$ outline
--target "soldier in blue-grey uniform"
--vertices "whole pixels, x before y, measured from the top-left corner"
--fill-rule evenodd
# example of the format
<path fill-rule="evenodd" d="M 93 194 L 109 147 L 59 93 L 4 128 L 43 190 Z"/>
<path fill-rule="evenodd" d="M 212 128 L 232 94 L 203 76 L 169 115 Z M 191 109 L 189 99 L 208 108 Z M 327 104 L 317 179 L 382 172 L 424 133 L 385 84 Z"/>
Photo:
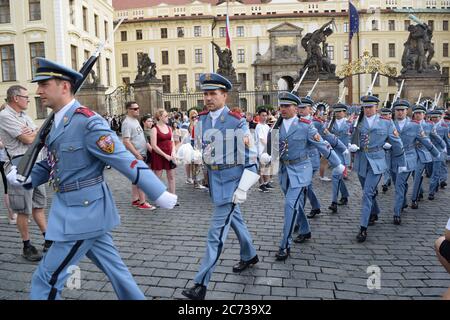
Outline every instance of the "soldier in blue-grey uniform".
<path fill-rule="evenodd" d="M 386 169 L 385 151 L 384 147 L 387 140 L 391 146 L 393 158 L 398 157 L 398 164 L 399 172 L 406 171 L 406 167 L 403 146 L 397 130 L 392 120 L 383 117 L 377 114 L 377 107 L 379 99 L 372 95 L 366 95 L 361 98 L 364 115 L 361 121 L 356 123 L 360 130 L 354 130 L 352 134 L 358 134 L 357 139 L 358 145 L 350 143 L 349 150 L 356 153 L 354 163 L 354 169 L 357 173 L 363 190 L 361 218 L 360 221 L 360 230 L 356 238 L 358 242 L 364 242 L 367 237 L 367 229 L 371 215 L 376 219 L 379 212 L 379 208 L 376 199 L 376 190 L 382 174 Z"/>
<path fill-rule="evenodd" d="M 324 140 L 333 148 L 342 152 L 346 151 L 346 146 L 341 143 L 337 137 L 326 130 L 325 123 L 321 118 L 314 114 L 319 111 L 313 108 L 315 102 L 308 96 L 300 98 L 301 103 L 297 106 L 298 116 L 312 122 L 313 125 Z M 316 215 L 321 213 L 320 204 L 319 200 L 316 195 L 313 188 L 313 181 L 307 188 L 307 198 L 309 199 L 311 206 L 311 211 L 308 215 L 308 218 L 314 218 Z M 308 147 L 308 151 L 311 161 L 313 169 L 313 177 L 320 167 L 320 154 L 318 150 L 315 146 L 310 144 Z M 295 229 L 297 230 L 299 224 L 297 224 Z"/>
<path fill-rule="evenodd" d="M 280 127 L 279 138 L 280 148 L 279 155 L 280 159 L 279 178 L 280 185 L 285 197 L 283 236 L 276 257 L 277 260 L 284 260 L 288 258 L 292 241 L 292 234 L 295 221 L 299 224 L 299 235 L 294 241 L 300 243 L 311 238 L 311 233 L 308 221 L 303 210 L 307 187 L 311 184 L 313 169 L 308 150 L 308 145 L 312 145 L 319 150 L 322 155 L 327 159 L 334 168 L 332 173 L 342 174 L 345 168 L 341 163 L 339 158 L 328 143 L 324 141 L 310 120 L 296 117 L 296 107 L 302 104 L 301 99 L 292 93 L 286 92 L 281 92 L 278 96 L 281 114 L 283 119 Z M 264 154 L 260 157 L 265 162 L 269 162 L 264 160 L 268 155 Z"/>
<path fill-rule="evenodd" d="M 411 206 L 412 209 L 418 209 L 418 203 L 423 196 L 422 185 L 423 177 L 423 173 L 427 164 L 432 164 L 433 160 L 433 157 L 429 150 L 425 146 L 420 143 L 417 143 L 416 150 L 418 157 L 416 168 L 414 172 L 414 181 L 413 188 L 411 196 L 412 201 Z M 419 104 L 413 106 L 412 111 L 412 121 L 418 121 L 424 131 L 425 135 L 429 138 L 432 143 L 437 141 L 441 144 L 443 143 L 442 139 L 436 134 L 432 124 L 427 123 L 424 119 L 425 118 L 426 110 L 425 106 Z"/>
<path fill-rule="evenodd" d="M 386 158 L 387 168 L 383 175 L 382 192 L 384 193 L 388 191 L 390 186 L 392 182 L 392 177 L 393 173 L 392 171 L 391 150 L 389 149 L 385 149 L 385 154 Z M 392 111 L 390 108 L 384 107 L 379 110 L 380 115 L 390 119 L 392 118 Z"/>
<path fill-rule="evenodd" d="M 447 151 L 446 154 L 441 155 L 441 166 L 439 184 L 440 188 L 444 189 L 447 185 L 448 174 L 447 163 L 447 157 L 450 147 L 450 129 L 448 121 L 445 120 L 445 109 L 439 107 L 434 110 L 441 112 L 442 115 L 440 120 L 437 129 L 438 134 L 442 137 L 446 144 L 445 150 Z"/>
<path fill-rule="evenodd" d="M 450 143 L 448 135 L 449 131 L 448 127 L 446 123 L 442 121 L 442 117 L 443 113 L 439 110 L 432 110 L 429 114 L 430 121 L 434 124 L 434 129 L 437 135 L 442 141 L 442 143 L 436 143 L 436 148 L 440 151 L 440 155 L 437 157 L 433 156 L 432 174 L 430 180 L 429 193 L 428 200 L 434 200 L 435 194 L 439 189 L 439 186 L 442 175 L 442 168 L 445 164 L 446 167 L 446 160 L 447 148 L 450 147 L 449 143 Z"/>
<path fill-rule="evenodd" d="M 347 148 L 350 141 L 352 123 L 346 119 L 347 106 L 342 103 L 337 103 L 332 106 L 333 117 L 335 117 L 335 120 L 331 128 L 329 129 L 330 133 L 337 137 L 339 141 L 345 148 L 342 152 L 342 148 L 333 147 L 340 159 L 342 164 L 345 166 L 350 166 L 350 154 Z M 342 175 L 332 175 L 332 202 L 329 208 L 333 212 L 337 212 L 337 205 L 346 205 L 348 202 L 349 194 Z M 341 192 L 341 199 L 338 201 L 339 192 Z"/>
<path fill-rule="evenodd" d="M 259 177 L 256 173 L 256 148 L 252 142 L 250 132 L 245 119 L 239 114 L 231 112 L 226 103 L 228 92 L 232 87 L 231 81 L 220 75 L 215 73 L 207 73 L 201 75 L 199 79 L 204 95 L 204 102 L 207 109 L 199 114 L 199 121 L 196 129 L 197 143 L 201 145 L 203 152 L 203 160 L 207 168 L 209 181 L 209 190 L 214 206 L 214 210 L 207 238 L 206 252 L 202 260 L 200 268 L 194 279 L 195 286 L 182 291 L 183 295 L 194 300 L 204 300 L 208 284 L 221 253 L 230 228 L 234 229 L 240 244 L 240 261 L 232 268 L 233 272 L 240 272 L 259 261 L 252 239 L 242 216 L 239 205 L 245 201 L 247 192 L 252 185 L 258 181 Z"/>
<path fill-rule="evenodd" d="M 417 146 L 419 143 L 430 152 L 434 156 L 438 156 L 439 152 L 433 145 L 422 128 L 419 121 L 413 120 L 411 121 L 406 115 L 407 111 L 411 104 L 406 99 L 399 99 L 394 102 L 393 107 L 395 114 L 395 118 L 394 123 L 402 141 L 406 164 L 406 170 L 400 172 L 399 167 L 405 164 L 397 157 L 392 157 L 392 166 L 395 189 L 395 193 L 394 216 L 393 220 L 394 224 L 399 225 L 401 224 L 401 218 L 400 216 L 403 209 L 407 207 L 406 195 L 408 190 L 408 184 L 407 182 L 410 176 L 416 169 L 418 163 Z"/>
<path fill-rule="evenodd" d="M 68 276 L 68 267 L 76 265 L 85 255 L 108 276 L 119 299 L 144 299 L 144 296 L 120 257 L 112 239 L 110 231 L 120 223 L 119 215 L 110 191 L 103 177 L 104 165 L 111 165 L 140 187 L 155 203 L 164 208 L 171 208 L 175 205 L 177 197 L 167 192 L 165 187 L 143 161 L 138 161 L 123 145 L 104 119 L 74 99 L 74 83 L 82 78 L 81 74 L 71 69 L 43 58 L 37 58 L 38 67 L 32 82 L 37 82 L 38 86 L 37 92 L 44 107 L 50 107 L 54 113 L 54 122 L 45 143 L 48 150 L 47 159 L 34 165 L 30 178 L 25 182 L 24 187 L 35 187 L 47 182 L 53 186 L 55 192 L 50 209 L 46 239 L 54 241 L 33 275 L 30 295 L 31 299 L 58 299 Z M 10 181 L 20 184 L 16 181 L 16 167 L 7 176 Z"/>

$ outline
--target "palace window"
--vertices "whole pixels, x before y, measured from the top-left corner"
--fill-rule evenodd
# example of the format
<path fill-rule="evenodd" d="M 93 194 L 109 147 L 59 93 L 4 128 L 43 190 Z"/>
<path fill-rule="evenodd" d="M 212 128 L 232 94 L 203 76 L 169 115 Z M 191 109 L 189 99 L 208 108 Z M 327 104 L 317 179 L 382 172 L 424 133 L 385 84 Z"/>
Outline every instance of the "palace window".
<path fill-rule="evenodd" d="M 32 21 L 41 20 L 41 11 L 40 0 L 29 0 L 29 20 Z"/>
<path fill-rule="evenodd" d="M 2 77 L 2 81 L 15 81 L 16 79 L 15 62 L 14 49 L 14 45 L 2 45 L 4 46 L 0 46 L 1 55 Z"/>

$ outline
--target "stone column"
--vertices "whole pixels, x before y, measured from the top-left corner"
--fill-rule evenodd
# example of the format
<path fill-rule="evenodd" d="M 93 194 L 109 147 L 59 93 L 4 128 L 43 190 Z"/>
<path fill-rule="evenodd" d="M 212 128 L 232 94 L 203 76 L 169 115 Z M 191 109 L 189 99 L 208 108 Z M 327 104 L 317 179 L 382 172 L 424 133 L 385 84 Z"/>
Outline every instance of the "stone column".
<path fill-rule="evenodd" d="M 328 77 L 323 79 L 320 79 L 311 96 L 312 100 L 316 102 L 319 101 L 324 101 L 330 105 L 335 104 L 339 98 L 339 85 L 342 79 L 335 77 Z M 313 86 L 316 80 L 317 79 L 304 79 L 299 88 L 298 91 L 299 96 L 304 97 Z"/>
<path fill-rule="evenodd" d="M 108 87 L 100 86 L 94 86 L 84 85 L 78 92 L 76 95 L 76 99 L 83 105 L 87 107 L 101 115 L 103 115 L 110 112 L 110 110 L 107 110 L 105 100 L 105 93 Z"/>
<path fill-rule="evenodd" d="M 437 71 L 436 70 L 432 71 L 419 73 L 415 72 L 408 72 L 400 76 L 397 80 L 400 84 L 403 79 L 405 80 L 402 92 L 401 97 L 411 102 L 416 102 L 421 91 L 422 93 L 422 99 L 427 98 L 434 99 L 435 95 L 440 92 L 444 93 L 445 77 Z"/>
<path fill-rule="evenodd" d="M 136 82 L 132 84 L 134 90 L 134 94 L 135 100 L 140 107 L 140 114 L 142 115 L 149 114 L 153 115 L 158 108 L 163 108 L 163 106 L 158 100 L 157 92 L 162 92 L 163 85 L 162 81 L 158 79 L 154 79 L 149 82 Z"/>

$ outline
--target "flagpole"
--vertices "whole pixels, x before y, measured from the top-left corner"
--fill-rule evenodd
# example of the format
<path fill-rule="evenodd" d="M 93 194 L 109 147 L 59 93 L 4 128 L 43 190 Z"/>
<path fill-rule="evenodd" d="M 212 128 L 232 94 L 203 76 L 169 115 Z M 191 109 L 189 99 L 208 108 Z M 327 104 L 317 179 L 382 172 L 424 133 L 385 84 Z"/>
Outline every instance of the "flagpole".
<path fill-rule="evenodd" d="M 348 93 L 348 99 L 347 104 L 351 105 L 353 102 L 353 83 L 352 85 L 353 79 L 351 73 L 348 77 L 347 81 Z M 349 37 L 348 41 L 349 53 L 349 65 L 351 65 L 352 61 L 352 43 L 351 30 L 349 30 Z M 350 9 L 349 11 L 349 22 L 350 20 Z M 349 23 L 349 27 L 350 29 L 350 25 Z"/>

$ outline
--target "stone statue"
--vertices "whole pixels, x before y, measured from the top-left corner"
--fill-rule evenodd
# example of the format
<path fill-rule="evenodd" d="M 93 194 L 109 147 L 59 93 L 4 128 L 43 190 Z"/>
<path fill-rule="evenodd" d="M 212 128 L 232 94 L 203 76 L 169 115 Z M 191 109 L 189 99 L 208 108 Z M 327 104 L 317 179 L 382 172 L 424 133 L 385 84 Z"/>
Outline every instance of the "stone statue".
<path fill-rule="evenodd" d="M 99 77 L 97 77 L 94 70 L 92 68 L 91 71 L 89 73 L 91 76 L 92 81 L 88 84 L 91 86 L 96 87 L 100 84 L 100 80 Z"/>
<path fill-rule="evenodd" d="M 156 63 L 152 62 L 147 53 L 141 53 L 138 53 L 138 72 L 135 79 L 135 82 L 147 82 L 151 80 L 156 78 Z"/>
<path fill-rule="evenodd" d="M 332 34 L 333 30 L 328 26 L 335 21 L 332 19 L 321 27 L 320 29 L 316 30 L 312 33 L 308 33 L 302 38 L 301 43 L 307 53 L 307 57 L 302 70 L 304 70 L 307 66 L 309 69 L 308 74 L 317 76 L 318 73 L 331 74 L 335 74 L 336 65 L 332 64 L 330 60 L 326 49 L 327 47 L 326 38 Z"/>
<path fill-rule="evenodd" d="M 236 74 L 235 70 L 233 66 L 232 53 L 227 47 L 223 50 L 213 41 L 211 41 L 214 47 L 219 59 L 217 74 L 218 73 L 228 78 L 231 81 L 236 80 Z"/>
<path fill-rule="evenodd" d="M 440 68 L 439 64 L 431 61 L 434 55 L 434 48 L 431 42 L 432 36 L 432 30 L 428 25 L 424 23 L 413 25 L 408 26 L 409 35 L 407 40 L 404 44 L 404 49 L 402 57 L 402 64 L 403 68 L 401 71 L 402 74 L 408 71 L 416 71 L 420 73 L 429 70 L 439 70 Z"/>

